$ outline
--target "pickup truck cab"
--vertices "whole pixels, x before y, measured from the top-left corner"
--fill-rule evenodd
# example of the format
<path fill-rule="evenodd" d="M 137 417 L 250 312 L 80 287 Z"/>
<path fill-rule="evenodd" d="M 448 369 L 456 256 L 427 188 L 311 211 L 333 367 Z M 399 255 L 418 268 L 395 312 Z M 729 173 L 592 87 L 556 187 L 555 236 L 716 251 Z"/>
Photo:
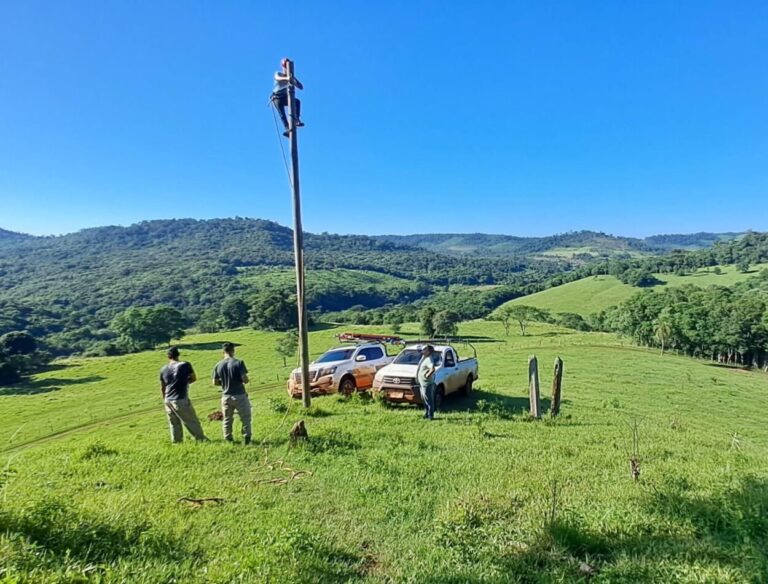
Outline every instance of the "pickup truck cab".
<path fill-rule="evenodd" d="M 422 342 L 407 345 L 397 356 L 392 363 L 379 370 L 376 374 L 373 383 L 373 391 L 381 395 L 382 399 L 395 403 L 423 403 L 416 377 L 422 349 L 428 343 Z M 471 392 L 473 383 L 479 378 L 478 362 L 476 356 L 460 359 L 456 350 L 452 345 L 433 345 L 436 364 L 435 379 L 438 408 L 446 396 L 458 392 L 466 394 Z"/>
<path fill-rule="evenodd" d="M 371 387 L 377 371 L 392 362 L 393 357 L 388 356 L 385 345 L 379 342 L 368 342 L 360 344 L 345 346 L 341 346 L 330 349 L 310 364 L 309 370 L 310 376 L 310 391 L 313 396 L 335 393 L 342 393 L 348 395 L 356 391 L 364 391 Z M 295 398 L 300 398 L 302 393 L 301 368 L 293 369 L 288 382 L 288 393 Z"/>

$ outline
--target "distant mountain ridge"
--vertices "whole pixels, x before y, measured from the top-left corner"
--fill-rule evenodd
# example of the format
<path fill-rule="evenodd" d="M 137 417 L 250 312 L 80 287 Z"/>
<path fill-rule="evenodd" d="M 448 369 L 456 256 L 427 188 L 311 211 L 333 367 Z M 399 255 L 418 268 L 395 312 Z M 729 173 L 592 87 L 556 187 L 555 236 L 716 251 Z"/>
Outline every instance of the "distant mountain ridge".
<path fill-rule="evenodd" d="M 434 233 L 399 235 L 341 236 L 335 235 L 330 237 L 357 237 L 404 247 L 424 249 L 437 253 L 456 256 L 497 257 L 534 255 L 553 256 L 564 255 L 571 259 L 580 254 L 598 257 L 664 253 L 674 250 L 694 250 L 708 248 L 718 242 L 732 240 L 743 236 L 745 232 L 700 232 L 689 234 L 662 234 L 639 238 L 628 237 L 587 230 L 581 230 L 539 237 L 478 233 Z M 39 237 L 0 228 L 0 242 L 40 239 L 80 238 L 92 236 L 101 237 L 107 232 L 123 233 L 133 240 L 141 226 L 156 225 L 157 221 L 145 221 L 126 227 L 110 226 L 91 228 L 60 236 L 49 236 Z M 271 231 L 276 237 L 273 243 L 279 242 L 278 247 L 286 251 L 292 251 L 291 230 L 272 221 L 251 218 L 259 231 Z M 220 224 L 228 219 L 193 220 L 182 219 L 173 221 Z M 158 236 L 158 230 L 151 230 L 154 238 Z M 308 237 L 326 237 L 322 235 L 308 234 Z"/>
<path fill-rule="evenodd" d="M 497 257 L 511 255 L 558 255 L 558 253 L 572 257 L 580 255 L 607 256 L 663 253 L 676 249 L 694 250 L 710 247 L 719 241 L 724 241 L 740 237 L 743 233 L 716 233 L 674 234 L 658 235 L 642 238 L 623 237 L 594 231 L 583 230 L 541 237 L 524 237 L 508 235 L 475 233 L 467 234 L 448 233 L 444 234 L 383 235 L 373 237 L 398 244 L 414 246 L 449 255 Z"/>
<path fill-rule="evenodd" d="M 11 231 L 0 228 L 0 241 L 16 241 L 26 239 L 34 238 L 34 236 L 28 234 Z"/>

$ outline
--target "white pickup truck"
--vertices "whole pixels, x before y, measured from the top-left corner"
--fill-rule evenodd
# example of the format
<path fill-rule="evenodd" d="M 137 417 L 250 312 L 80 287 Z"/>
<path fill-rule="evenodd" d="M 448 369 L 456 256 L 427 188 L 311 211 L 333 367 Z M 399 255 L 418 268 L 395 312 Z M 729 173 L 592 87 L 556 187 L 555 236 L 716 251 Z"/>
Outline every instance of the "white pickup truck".
<path fill-rule="evenodd" d="M 408 344 L 397 356 L 392 363 L 381 369 L 376 373 L 373 383 L 373 391 L 380 394 L 383 400 L 395 403 L 423 403 L 416 378 L 418 365 L 421 359 L 421 351 L 426 341 L 413 344 Z M 474 382 L 479 378 L 479 372 L 476 351 L 473 357 L 460 359 L 453 345 L 433 345 L 436 364 L 435 378 L 437 407 L 439 408 L 446 396 L 455 392 L 470 393 Z"/>
<path fill-rule="evenodd" d="M 372 385 L 376 372 L 393 361 L 393 357 L 387 355 L 386 347 L 381 342 L 369 342 L 350 346 L 341 346 L 328 350 L 316 360 L 311 363 L 309 368 L 310 380 L 310 393 L 314 396 L 334 393 L 351 394 L 356 391 L 368 390 Z M 302 393 L 301 368 L 293 369 L 288 382 L 288 393 L 295 398 L 300 398 Z"/>

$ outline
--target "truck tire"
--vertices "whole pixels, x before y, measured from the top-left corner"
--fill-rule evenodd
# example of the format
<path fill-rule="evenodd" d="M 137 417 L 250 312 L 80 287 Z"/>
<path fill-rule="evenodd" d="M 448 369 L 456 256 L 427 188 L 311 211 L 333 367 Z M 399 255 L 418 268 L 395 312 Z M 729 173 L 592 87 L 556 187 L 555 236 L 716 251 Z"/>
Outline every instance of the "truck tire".
<path fill-rule="evenodd" d="M 439 385 L 436 389 L 435 394 L 435 411 L 441 411 L 444 405 L 446 396 L 445 393 L 445 389 L 443 385 Z"/>
<path fill-rule="evenodd" d="M 339 393 L 346 396 L 352 395 L 356 390 L 356 384 L 354 378 L 350 376 L 344 376 L 340 382 L 339 387 Z"/>
<path fill-rule="evenodd" d="M 464 396 L 468 396 L 471 394 L 472 390 L 473 380 L 473 376 L 470 374 L 467 379 L 466 384 L 463 386 L 462 391 L 462 395 Z"/>

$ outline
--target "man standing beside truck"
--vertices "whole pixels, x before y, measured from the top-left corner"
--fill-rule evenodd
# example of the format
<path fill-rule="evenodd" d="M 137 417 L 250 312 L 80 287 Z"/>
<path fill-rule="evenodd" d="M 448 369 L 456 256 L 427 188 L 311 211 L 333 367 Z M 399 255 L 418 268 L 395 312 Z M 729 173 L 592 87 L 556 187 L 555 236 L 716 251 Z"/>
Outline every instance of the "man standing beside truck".
<path fill-rule="evenodd" d="M 420 388 L 421 396 L 425 406 L 425 410 L 424 418 L 428 420 L 432 420 L 435 412 L 436 389 L 434 381 L 435 366 L 434 359 L 434 348 L 430 345 L 425 345 L 422 349 L 422 356 L 417 369 L 417 378 Z"/>
<path fill-rule="evenodd" d="M 244 362 L 234 357 L 235 347 L 233 343 L 225 342 L 223 346 L 223 359 L 216 364 L 213 373 L 213 384 L 222 388 L 222 396 L 221 403 L 223 419 L 223 429 L 224 439 L 229 442 L 234 442 L 232 434 L 235 410 L 238 412 L 242 425 L 242 431 L 245 445 L 250 444 L 252 435 L 251 420 L 251 404 L 244 385 L 249 381 L 247 369 Z"/>

